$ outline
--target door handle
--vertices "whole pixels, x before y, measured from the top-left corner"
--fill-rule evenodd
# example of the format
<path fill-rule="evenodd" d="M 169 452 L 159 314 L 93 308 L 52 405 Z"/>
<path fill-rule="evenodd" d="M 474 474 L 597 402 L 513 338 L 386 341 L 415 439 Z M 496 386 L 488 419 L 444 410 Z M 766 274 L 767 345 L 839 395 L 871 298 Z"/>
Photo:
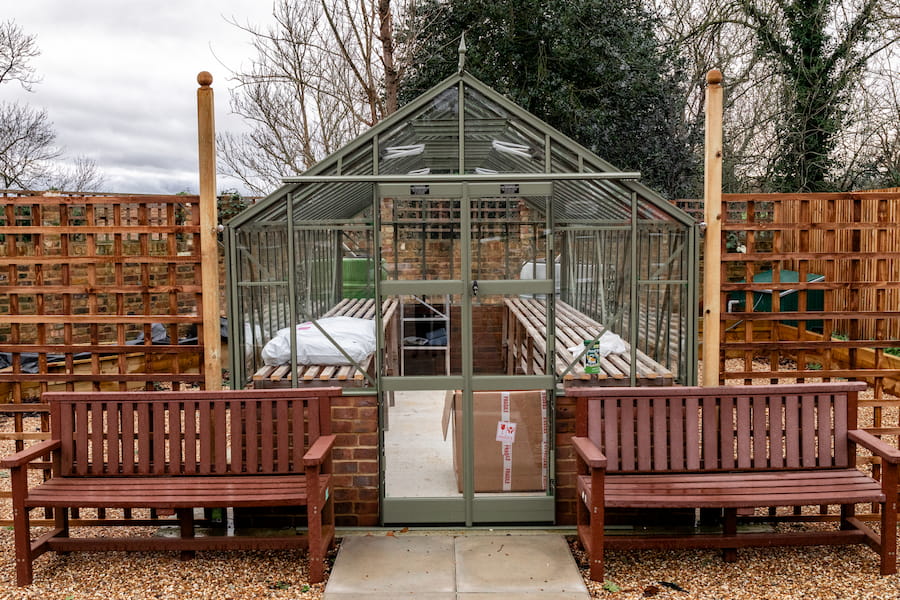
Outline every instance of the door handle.
<path fill-rule="evenodd" d="M 472 284 L 472 295 L 477 298 L 478 293 L 478 289 L 479 289 L 477 280 L 474 280 Z"/>

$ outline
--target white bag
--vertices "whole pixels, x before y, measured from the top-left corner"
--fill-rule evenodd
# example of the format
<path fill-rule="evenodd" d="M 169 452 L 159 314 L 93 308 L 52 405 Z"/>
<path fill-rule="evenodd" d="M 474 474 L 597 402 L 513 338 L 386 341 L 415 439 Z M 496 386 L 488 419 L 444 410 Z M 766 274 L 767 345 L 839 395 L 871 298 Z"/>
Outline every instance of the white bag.
<path fill-rule="evenodd" d="M 596 350 L 600 357 L 605 357 L 611 354 L 621 354 L 628 351 L 627 347 L 623 339 L 618 335 L 610 331 L 605 331 L 594 345 Z M 585 346 L 580 345 L 568 348 L 574 359 L 579 356 Z"/>
<path fill-rule="evenodd" d="M 376 350 L 375 324 L 373 320 L 341 316 L 323 318 L 316 320 L 318 327 L 312 322 L 299 323 L 296 328 L 297 362 L 302 365 L 347 365 L 351 364 L 344 355 L 321 331 L 320 326 L 357 364 Z M 274 366 L 290 363 L 290 348 L 289 327 L 278 331 L 275 337 L 266 344 L 261 353 L 264 364 Z"/>

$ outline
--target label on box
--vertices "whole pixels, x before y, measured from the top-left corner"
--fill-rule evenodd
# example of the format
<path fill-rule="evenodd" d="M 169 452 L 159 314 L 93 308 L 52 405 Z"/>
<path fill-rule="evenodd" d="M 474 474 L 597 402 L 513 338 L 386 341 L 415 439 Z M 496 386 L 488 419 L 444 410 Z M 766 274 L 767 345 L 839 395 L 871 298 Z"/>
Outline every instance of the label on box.
<path fill-rule="evenodd" d="M 496 441 L 510 444 L 515 442 L 516 424 L 508 421 L 499 421 L 497 426 Z"/>

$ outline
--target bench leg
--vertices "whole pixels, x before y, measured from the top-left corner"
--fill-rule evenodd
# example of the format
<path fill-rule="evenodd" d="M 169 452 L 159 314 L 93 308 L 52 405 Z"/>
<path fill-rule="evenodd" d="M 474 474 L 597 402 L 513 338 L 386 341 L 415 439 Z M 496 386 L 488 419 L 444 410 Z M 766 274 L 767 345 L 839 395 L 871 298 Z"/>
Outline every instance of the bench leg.
<path fill-rule="evenodd" d="M 723 534 L 726 536 L 734 536 L 737 532 L 737 508 L 724 508 L 723 529 Z M 723 548 L 722 554 L 724 562 L 728 563 L 737 562 L 737 548 Z"/>
<path fill-rule="evenodd" d="M 16 576 L 17 586 L 26 586 L 31 584 L 33 580 L 33 555 L 31 550 L 30 521 L 29 509 L 25 505 L 27 490 L 27 467 L 12 468 L 10 472 L 11 479 L 13 512 Z"/>
<path fill-rule="evenodd" d="M 604 487 L 604 481 L 600 471 L 591 472 L 592 485 L 590 502 L 589 506 L 586 497 L 580 498 L 577 503 L 576 514 L 576 521 L 580 536 L 586 534 L 589 538 L 586 544 L 584 539 L 580 540 L 586 551 L 589 547 L 589 574 L 591 581 L 604 581 L 604 528 L 605 524 Z"/>
<path fill-rule="evenodd" d="M 192 539 L 195 537 L 193 512 L 193 508 L 179 508 L 177 511 L 180 528 L 180 534 L 182 539 Z M 191 550 L 182 550 L 179 558 L 183 561 L 189 560 L 195 556 L 195 551 Z"/>
<path fill-rule="evenodd" d="M 881 566 L 880 571 L 883 576 L 897 573 L 897 538 L 898 482 L 898 465 L 894 464 L 884 465 L 882 473 L 882 488 L 886 497 L 886 501 L 882 506 L 881 517 L 880 546 Z"/>
<path fill-rule="evenodd" d="M 323 497 L 320 482 L 320 474 L 317 467 L 306 467 L 306 474 L 308 499 L 307 508 L 308 550 L 309 577 L 310 583 L 321 583 L 324 579 L 323 517 L 323 512 L 327 507 L 327 501 L 319 504 Z"/>
<path fill-rule="evenodd" d="M 840 530 L 851 530 L 856 528 L 850 521 L 851 518 L 855 517 L 855 505 L 840 505 Z"/>
<path fill-rule="evenodd" d="M 69 537 L 69 508 L 65 507 L 57 507 L 53 509 L 53 517 L 56 529 L 57 529 L 56 537 L 66 538 Z M 69 554 L 69 552 L 61 551 L 57 554 L 64 555 Z"/>

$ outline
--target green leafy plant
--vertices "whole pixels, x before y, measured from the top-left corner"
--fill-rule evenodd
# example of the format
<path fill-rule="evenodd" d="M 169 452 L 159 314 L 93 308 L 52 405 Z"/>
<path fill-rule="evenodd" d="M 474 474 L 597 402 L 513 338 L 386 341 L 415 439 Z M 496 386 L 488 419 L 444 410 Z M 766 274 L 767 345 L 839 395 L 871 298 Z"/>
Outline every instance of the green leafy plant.
<path fill-rule="evenodd" d="M 620 586 L 609 580 L 603 582 L 602 589 L 611 593 L 616 593 L 622 590 L 621 589 Z"/>

